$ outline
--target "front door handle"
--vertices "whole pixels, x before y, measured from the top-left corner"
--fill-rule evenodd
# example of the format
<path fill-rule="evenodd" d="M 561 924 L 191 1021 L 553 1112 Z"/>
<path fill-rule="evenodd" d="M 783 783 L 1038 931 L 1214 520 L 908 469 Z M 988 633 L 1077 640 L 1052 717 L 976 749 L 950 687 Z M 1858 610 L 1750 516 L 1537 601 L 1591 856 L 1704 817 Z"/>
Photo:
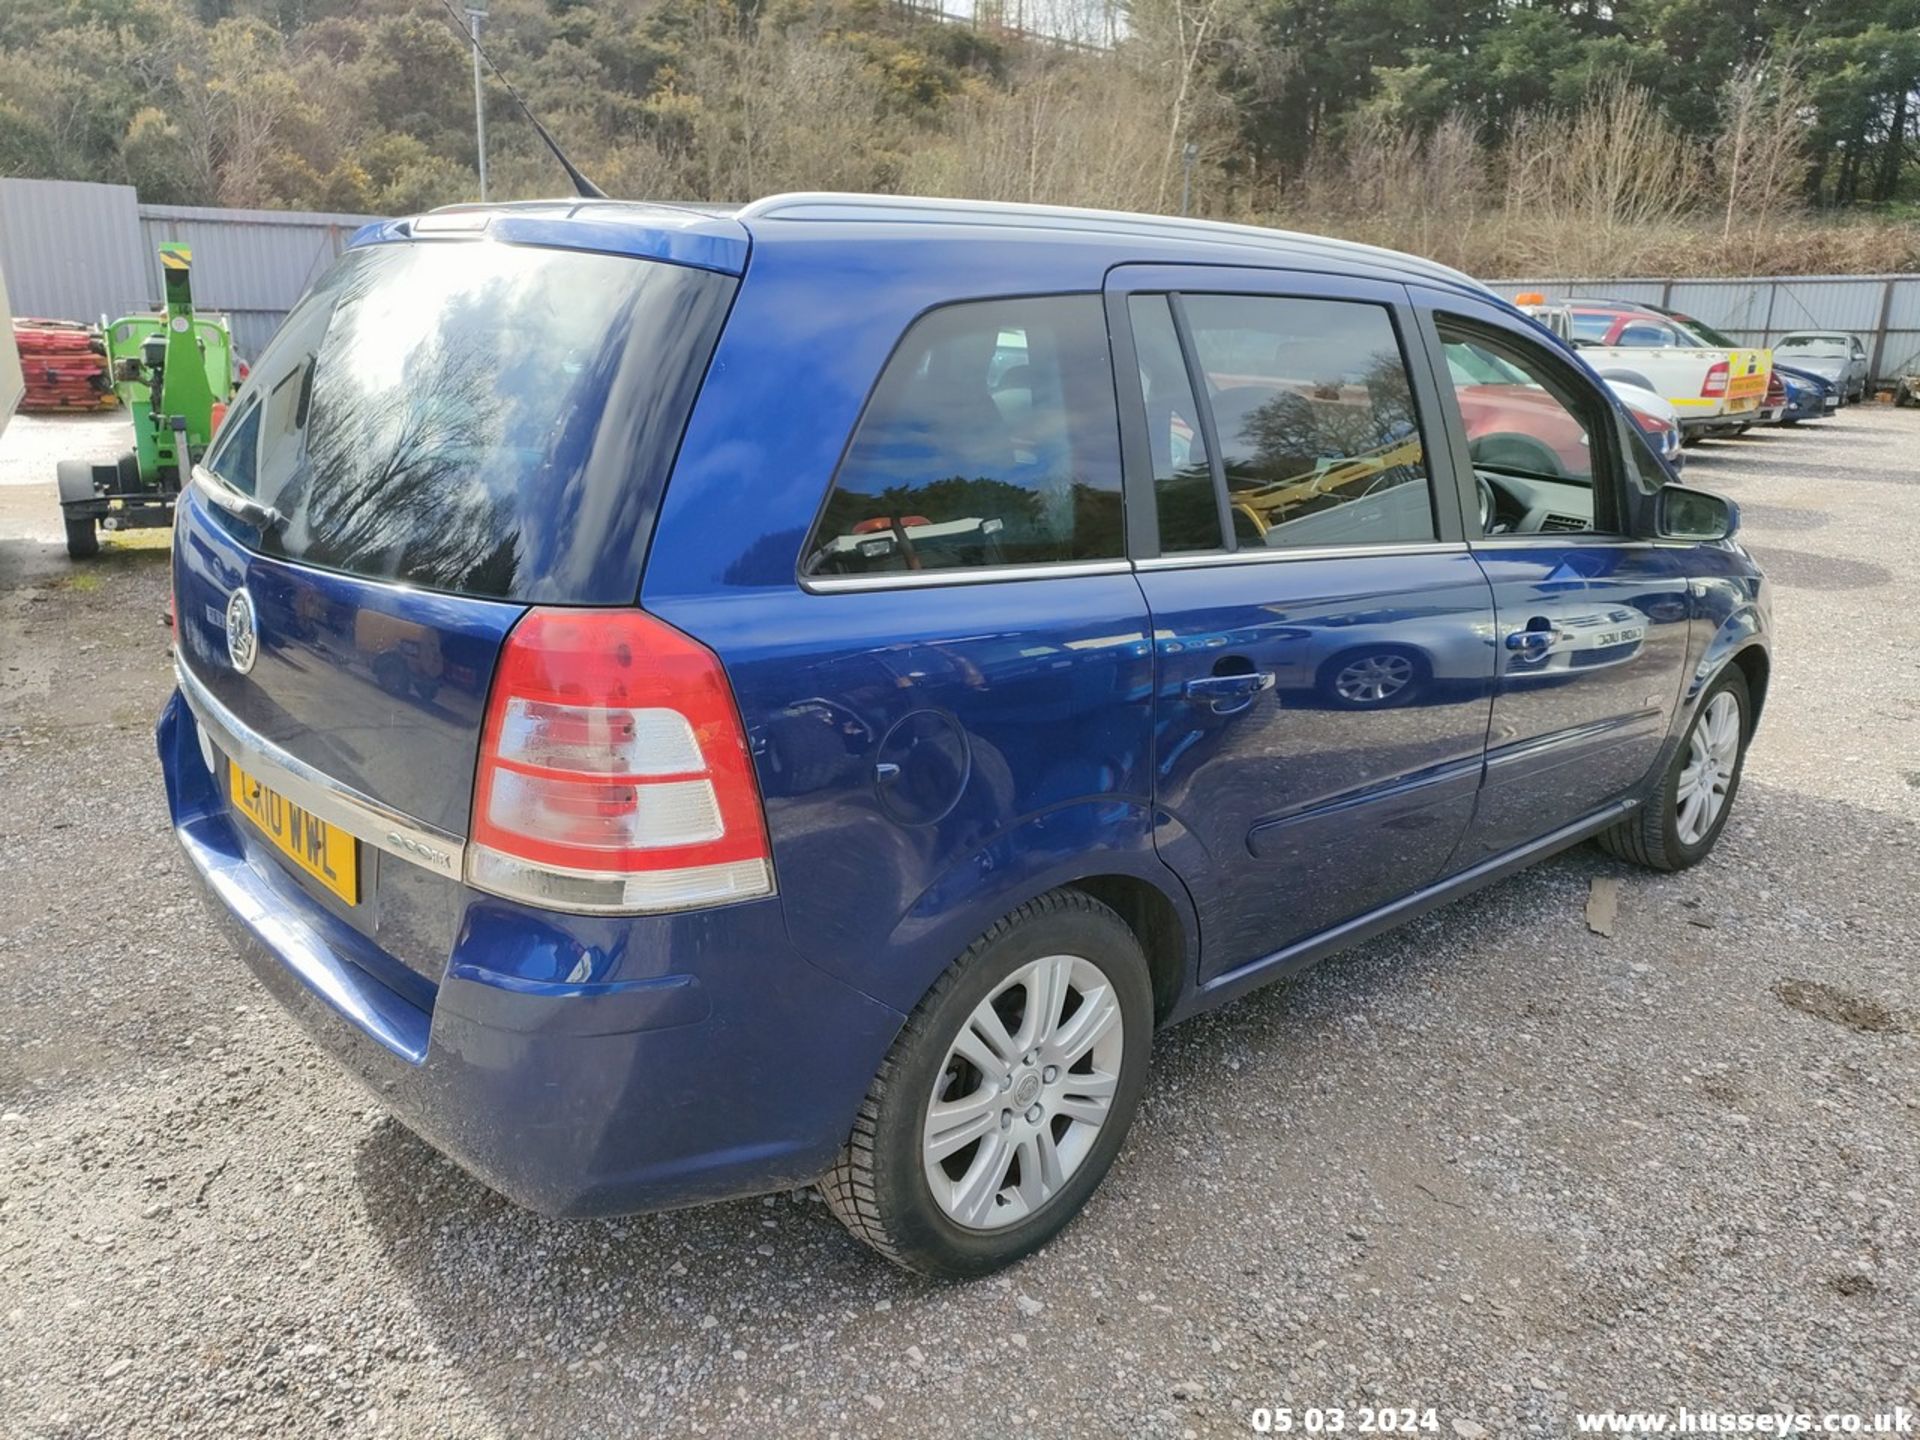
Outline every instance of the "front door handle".
<path fill-rule="evenodd" d="M 1276 680 L 1274 672 L 1250 672 L 1200 677 L 1186 680 L 1183 692 L 1191 699 L 1209 701 L 1215 714 L 1232 714 L 1246 708 L 1258 694 L 1274 687 Z"/>

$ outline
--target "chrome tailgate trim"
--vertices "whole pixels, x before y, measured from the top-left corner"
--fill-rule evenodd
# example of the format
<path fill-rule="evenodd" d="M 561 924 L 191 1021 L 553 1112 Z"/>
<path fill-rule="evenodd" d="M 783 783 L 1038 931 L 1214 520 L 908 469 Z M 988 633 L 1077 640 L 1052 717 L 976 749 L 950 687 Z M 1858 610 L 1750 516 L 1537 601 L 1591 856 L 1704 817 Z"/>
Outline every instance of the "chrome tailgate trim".
<path fill-rule="evenodd" d="M 320 819 L 339 828 L 383 852 L 437 874 L 460 880 L 464 873 L 465 839 L 425 825 L 324 774 L 254 731 L 223 707 L 176 655 L 175 669 L 178 686 L 202 731 L 235 763 L 273 790 Z"/>

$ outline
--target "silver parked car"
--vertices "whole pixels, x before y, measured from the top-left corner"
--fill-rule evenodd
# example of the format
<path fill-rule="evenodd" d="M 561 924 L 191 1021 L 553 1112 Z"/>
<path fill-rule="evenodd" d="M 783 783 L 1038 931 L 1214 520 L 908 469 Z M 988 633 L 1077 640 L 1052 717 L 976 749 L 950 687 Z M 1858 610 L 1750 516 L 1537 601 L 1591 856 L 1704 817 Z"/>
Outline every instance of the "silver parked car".
<path fill-rule="evenodd" d="M 1776 362 L 1812 372 L 1834 383 L 1844 404 L 1865 399 L 1870 377 L 1867 352 L 1860 338 L 1850 333 L 1806 331 L 1787 334 L 1774 344 Z"/>

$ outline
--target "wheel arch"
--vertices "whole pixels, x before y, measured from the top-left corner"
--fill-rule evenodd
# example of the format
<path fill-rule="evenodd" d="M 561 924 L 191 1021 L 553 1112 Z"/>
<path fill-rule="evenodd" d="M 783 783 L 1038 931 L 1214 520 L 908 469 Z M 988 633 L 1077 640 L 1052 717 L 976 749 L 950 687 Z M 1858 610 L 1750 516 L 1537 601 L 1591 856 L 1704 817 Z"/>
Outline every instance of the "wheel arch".
<path fill-rule="evenodd" d="M 97 466 L 91 462 L 78 460 L 63 460 L 55 463 L 56 485 L 59 504 L 71 514 L 85 514 L 106 513 L 107 506 L 96 484 L 96 471 L 105 471 L 110 476 L 118 473 L 112 465 Z"/>
<path fill-rule="evenodd" d="M 1740 667 L 1746 679 L 1751 703 L 1749 730 L 1756 728 L 1764 708 L 1771 668 L 1769 652 L 1763 644 L 1753 643 L 1735 651 L 1729 662 Z"/>
<path fill-rule="evenodd" d="M 1736 616 L 1721 631 L 1693 671 L 1658 768 L 1660 773 L 1692 722 L 1704 698 L 1729 667 L 1738 668 L 1747 684 L 1750 706 L 1747 723 L 1749 738 L 1755 732 L 1763 706 L 1770 673 L 1770 658 L 1755 621 L 1739 624 Z"/>
<path fill-rule="evenodd" d="M 1195 965 L 1180 909 L 1163 889 L 1134 874 L 1112 873 L 1084 877 L 1057 888 L 1078 890 L 1114 910 L 1133 933 L 1146 956 L 1152 981 L 1156 1025 L 1163 1022 L 1185 991 Z"/>
<path fill-rule="evenodd" d="M 1770 662 L 1765 652 L 1764 620 L 1752 607 L 1743 607 L 1724 618 L 1704 648 L 1689 678 L 1684 699 L 1684 713 L 1677 718 L 1682 729 L 1703 695 L 1729 663 L 1738 663 L 1746 670 L 1750 688 L 1757 674 L 1763 690 L 1770 671 Z"/>
<path fill-rule="evenodd" d="M 1156 1024 L 1165 1018 L 1196 981 L 1200 938 L 1197 914 L 1186 888 L 1153 848 L 1151 810 L 1138 801 L 1086 801 L 1031 817 L 947 869 L 900 918 L 884 948 L 895 958 L 868 984 L 847 976 L 876 999 L 908 1013 L 963 951 L 1002 918 L 1037 897 L 1057 890 L 1076 889 L 1114 910 L 1134 934 L 1147 957 L 1153 983 Z M 1080 812 L 1091 832 L 1105 834 L 1106 844 L 1061 846 L 1060 840 L 1080 829 L 1072 812 Z M 1099 820 L 1098 812 L 1119 804 L 1133 812 L 1119 835 Z"/>

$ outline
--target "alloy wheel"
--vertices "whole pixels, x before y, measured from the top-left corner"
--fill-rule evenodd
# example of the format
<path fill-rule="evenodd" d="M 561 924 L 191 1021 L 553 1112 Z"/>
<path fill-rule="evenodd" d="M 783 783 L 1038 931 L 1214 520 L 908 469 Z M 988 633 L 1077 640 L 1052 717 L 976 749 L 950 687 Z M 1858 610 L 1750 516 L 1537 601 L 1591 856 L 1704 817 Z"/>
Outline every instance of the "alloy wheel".
<path fill-rule="evenodd" d="M 970 1230 L 996 1230 L 1029 1218 L 1050 1200 L 1087 1158 L 1108 1118 L 1121 1073 L 1124 1038 L 1120 1003 L 1106 974 L 1092 959 L 1051 954 L 1018 969 L 977 1005 L 949 1047 L 935 1078 L 922 1127 L 922 1167 L 933 1198 L 950 1221 Z"/>
<path fill-rule="evenodd" d="M 1688 760 L 1679 774 L 1675 791 L 1676 831 L 1681 844 L 1697 846 L 1712 829 L 1723 811 L 1739 758 L 1742 716 L 1739 703 L 1734 694 L 1724 691 L 1714 696 L 1690 732 Z"/>

